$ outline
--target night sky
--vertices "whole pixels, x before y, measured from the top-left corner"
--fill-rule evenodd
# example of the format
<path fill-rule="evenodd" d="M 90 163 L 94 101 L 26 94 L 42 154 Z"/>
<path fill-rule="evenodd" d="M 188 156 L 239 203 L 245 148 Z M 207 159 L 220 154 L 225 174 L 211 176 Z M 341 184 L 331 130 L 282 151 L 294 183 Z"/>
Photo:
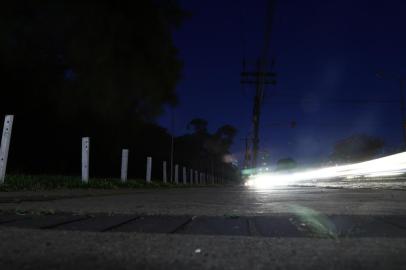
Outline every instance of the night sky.
<path fill-rule="evenodd" d="M 268 151 L 273 162 L 281 158 L 292 157 L 301 164 L 310 164 L 327 158 L 335 142 L 356 133 L 363 133 L 379 136 L 385 140 L 387 149 L 400 146 L 402 139 L 398 81 L 377 79 L 376 71 L 384 71 L 388 76 L 406 76 L 406 36 L 404 32 L 406 24 L 406 1 L 312 1 L 286 0 L 277 2 L 271 41 L 270 57 L 276 60 L 275 70 L 278 74 L 278 85 L 267 87 L 261 123 L 261 150 Z M 233 147 L 233 154 L 241 161 L 244 145 L 242 139 L 250 133 L 254 88 L 240 86 L 240 75 L 243 56 L 249 61 L 256 60 L 262 49 L 266 0 L 216 0 L 194 1 L 181 1 L 182 6 L 193 14 L 173 36 L 184 63 L 183 77 L 178 86 L 179 106 L 175 108 L 175 134 L 187 133 L 186 125 L 192 118 L 199 117 L 207 119 L 211 130 L 227 123 L 237 127 L 239 132 Z M 170 110 L 158 120 L 164 126 L 170 128 Z M 296 120 L 297 126 L 291 129 L 290 122 Z"/>

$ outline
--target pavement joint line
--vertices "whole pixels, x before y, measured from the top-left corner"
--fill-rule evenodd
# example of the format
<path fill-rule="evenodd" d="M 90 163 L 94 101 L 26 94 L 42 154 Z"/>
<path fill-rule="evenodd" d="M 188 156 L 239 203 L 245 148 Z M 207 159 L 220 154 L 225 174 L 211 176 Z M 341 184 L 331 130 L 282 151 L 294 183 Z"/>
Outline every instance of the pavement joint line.
<path fill-rule="evenodd" d="M 376 220 L 377 220 L 381 221 L 387 224 L 389 224 L 398 228 L 402 229 L 406 229 L 406 226 L 400 225 L 397 223 L 389 221 L 381 217 L 372 217 Z"/>
<path fill-rule="evenodd" d="M 197 216 L 193 216 L 189 218 L 185 222 L 181 224 L 173 230 L 170 232 L 168 233 L 172 234 L 175 234 L 181 231 L 182 230 L 184 230 L 191 222 L 197 218 Z"/>
<path fill-rule="evenodd" d="M 127 220 L 111 226 L 106 228 L 100 231 L 103 232 L 107 232 L 112 230 L 121 226 L 129 223 L 133 221 L 137 220 L 141 218 L 141 216 L 136 216 Z"/>
<path fill-rule="evenodd" d="M 250 236 L 252 236 L 256 237 L 263 236 L 259 231 L 255 223 L 255 219 L 254 221 L 253 218 L 247 218 L 247 222 L 248 234 L 249 232 Z"/>
<path fill-rule="evenodd" d="M 72 223 L 80 221 L 89 219 L 90 217 L 86 216 L 88 217 L 81 217 L 71 220 L 65 221 L 50 225 L 46 226 L 40 227 L 40 229 L 53 229 L 59 226 Z"/>
<path fill-rule="evenodd" d="M 0 225 L 15 222 L 13 221 L 26 220 L 32 218 L 30 217 L 26 217 L 21 219 L 15 218 L 14 219 L 0 222 Z"/>

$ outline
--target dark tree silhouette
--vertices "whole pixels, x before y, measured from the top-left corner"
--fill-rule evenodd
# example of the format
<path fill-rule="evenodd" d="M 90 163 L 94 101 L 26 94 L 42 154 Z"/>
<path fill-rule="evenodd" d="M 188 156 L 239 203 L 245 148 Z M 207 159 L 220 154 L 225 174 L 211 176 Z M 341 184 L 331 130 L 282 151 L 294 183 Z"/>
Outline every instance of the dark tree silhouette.
<path fill-rule="evenodd" d="M 280 171 L 283 170 L 288 170 L 293 169 L 297 167 L 297 165 L 296 161 L 291 158 L 284 158 L 277 161 L 277 166 L 276 170 Z"/>
<path fill-rule="evenodd" d="M 15 120 L 9 164 L 9 172 L 75 174 L 80 174 L 81 137 L 91 136 L 90 155 L 90 168 L 92 177 L 119 176 L 121 148 L 129 148 L 129 177 L 145 177 L 145 157 L 150 156 L 154 158 L 153 177 L 162 176 L 160 163 L 169 157 L 171 139 L 166 130 L 154 124 L 155 117 L 161 114 L 165 105 L 175 106 L 177 102 L 175 87 L 180 78 L 182 63 L 172 42 L 172 30 L 180 25 L 188 15 L 178 5 L 175 0 L 70 1 L 66 0 L 24 1 L 6 1 L 0 10 L 0 71 L 2 75 L 2 83 L 0 103 L 0 116 L 15 114 Z M 207 120 L 194 118 L 189 125 L 194 133 L 176 138 L 175 157 L 179 164 L 210 172 L 216 170 L 217 174 L 231 174 L 237 170 L 223 160 L 228 153 L 236 131 L 232 126 L 223 126 L 214 135 L 207 132 Z"/>
<path fill-rule="evenodd" d="M 384 141 L 382 139 L 364 134 L 356 134 L 358 135 L 353 135 L 336 143 L 333 152 L 330 157 L 330 160 L 337 163 L 346 163 L 363 161 L 375 158 L 382 149 L 384 145 Z"/>
<path fill-rule="evenodd" d="M 165 130 L 150 122 L 161 113 L 165 104 L 175 105 L 177 101 L 175 87 L 180 78 L 182 64 L 172 41 L 172 29 L 180 25 L 186 15 L 173 0 L 117 1 L 70 1 L 66 0 L 24 1 L 4 1 L 0 10 L 0 69 L 2 81 L 0 104 L 0 116 L 15 114 L 15 121 L 9 167 L 11 171 L 46 173 L 77 173 L 80 164 L 80 137 L 91 136 L 91 170 L 97 169 L 92 174 L 109 175 L 118 171 L 120 148 L 130 147 L 130 158 L 143 160 L 147 154 L 159 158 L 169 151 L 169 136 Z M 141 168 L 130 168 L 129 173 L 145 174 Z"/>
<path fill-rule="evenodd" d="M 197 134 L 205 134 L 207 133 L 207 129 L 208 123 L 205 119 L 198 118 L 194 118 L 196 119 L 191 120 L 187 126 L 189 130 L 191 129 Z"/>
<path fill-rule="evenodd" d="M 190 121 L 188 128 L 193 130 L 193 132 L 176 138 L 175 143 L 175 159 L 184 161 L 186 166 L 211 173 L 226 175 L 231 179 L 238 179 L 237 169 L 226 159 L 230 154 L 230 149 L 237 131 L 233 126 L 227 125 L 220 127 L 216 132 L 212 133 L 208 132 L 207 127 L 208 123 L 205 119 L 197 118 Z"/>

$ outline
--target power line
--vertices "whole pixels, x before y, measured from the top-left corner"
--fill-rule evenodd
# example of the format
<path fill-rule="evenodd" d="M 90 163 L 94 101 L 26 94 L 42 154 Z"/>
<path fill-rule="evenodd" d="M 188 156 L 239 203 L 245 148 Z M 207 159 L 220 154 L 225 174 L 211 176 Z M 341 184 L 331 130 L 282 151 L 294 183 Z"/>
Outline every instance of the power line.
<path fill-rule="evenodd" d="M 362 104 L 371 104 L 375 103 L 382 104 L 392 104 L 401 102 L 398 100 L 391 100 L 369 99 L 341 99 L 337 98 L 323 99 L 317 100 L 319 99 L 304 98 L 300 100 L 291 99 L 287 100 L 276 100 L 278 99 L 269 100 L 265 101 L 265 104 L 293 104 L 314 103 L 333 103 Z"/>
<path fill-rule="evenodd" d="M 324 127 L 333 127 L 337 128 L 344 127 L 357 127 L 360 125 L 353 123 L 355 124 L 347 123 L 337 123 L 331 122 L 327 123 L 321 122 L 302 122 L 290 121 L 292 122 L 278 123 L 279 122 L 274 123 L 270 123 L 264 124 L 264 127 L 273 127 L 288 128 L 292 128 L 292 129 L 311 126 Z M 372 126 L 391 126 L 398 125 L 397 123 L 393 122 L 394 123 L 388 122 L 377 122 L 373 123 L 363 123 L 363 127 L 367 126 L 371 127 Z"/>

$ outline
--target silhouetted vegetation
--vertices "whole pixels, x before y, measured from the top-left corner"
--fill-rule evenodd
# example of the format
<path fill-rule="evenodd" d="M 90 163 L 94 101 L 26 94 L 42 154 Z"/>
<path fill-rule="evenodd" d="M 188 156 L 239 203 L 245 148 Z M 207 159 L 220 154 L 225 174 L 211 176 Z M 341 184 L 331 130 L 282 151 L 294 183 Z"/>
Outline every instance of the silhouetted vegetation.
<path fill-rule="evenodd" d="M 378 154 L 382 150 L 384 146 L 384 142 L 382 139 L 364 134 L 358 134 L 349 137 L 340 141 L 335 144 L 333 152 L 330 157 L 330 160 L 337 163 L 343 163 L 358 162 L 367 160 L 375 158 Z"/>
<path fill-rule="evenodd" d="M 175 138 L 175 160 L 183 160 L 185 165 L 192 168 L 200 168 L 206 172 L 211 174 L 222 175 L 226 176 L 231 179 L 238 179 L 237 169 L 232 163 L 232 159 L 230 155 L 230 148 L 236 135 L 237 131 L 232 125 L 225 125 L 217 129 L 215 133 L 210 133 L 207 128 L 208 124 L 206 120 L 198 118 L 191 120 L 188 126 L 192 133 Z"/>
<path fill-rule="evenodd" d="M 291 158 L 284 158 L 277 161 L 277 165 L 276 169 L 277 171 L 286 170 L 294 169 L 298 166 L 297 165 L 296 161 Z"/>
<path fill-rule="evenodd" d="M 8 175 L 4 184 L 0 186 L 0 191 L 34 191 L 43 190 L 66 189 L 79 189 L 83 188 L 88 189 L 88 188 L 95 189 L 116 189 L 121 188 L 134 189 L 141 188 L 145 189 L 150 188 L 180 188 L 195 187 L 197 184 L 189 185 L 177 185 L 169 183 L 163 183 L 159 181 L 154 181 L 150 183 L 147 183 L 141 179 L 131 179 L 122 183 L 120 179 L 102 178 L 91 178 L 88 183 L 83 183 L 80 177 L 72 177 L 53 175 Z"/>
<path fill-rule="evenodd" d="M 98 177 L 119 175 L 121 148 L 129 148 L 129 178 L 145 178 L 145 156 L 154 157 L 153 175 L 161 175 L 161 160 L 168 160 L 170 149 L 170 137 L 165 129 L 154 124 L 154 118 L 162 113 L 165 105 L 177 105 L 175 88 L 181 76 L 182 64 L 172 40 L 172 30 L 182 24 L 187 14 L 172 0 L 149 1 L 69 1 L 65 0 L 33 1 L 6 1 L 0 10 L 0 45 L 2 84 L 0 100 L 0 116 L 15 114 L 15 122 L 9 161 L 9 172 L 60 174 L 77 175 L 80 171 L 81 137 L 91 136 L 91 175 Z M 230 130 L 223 130 L 219 136 L 225 136 Z M 189 151 L 188 157 L 193 156 Z"/>

